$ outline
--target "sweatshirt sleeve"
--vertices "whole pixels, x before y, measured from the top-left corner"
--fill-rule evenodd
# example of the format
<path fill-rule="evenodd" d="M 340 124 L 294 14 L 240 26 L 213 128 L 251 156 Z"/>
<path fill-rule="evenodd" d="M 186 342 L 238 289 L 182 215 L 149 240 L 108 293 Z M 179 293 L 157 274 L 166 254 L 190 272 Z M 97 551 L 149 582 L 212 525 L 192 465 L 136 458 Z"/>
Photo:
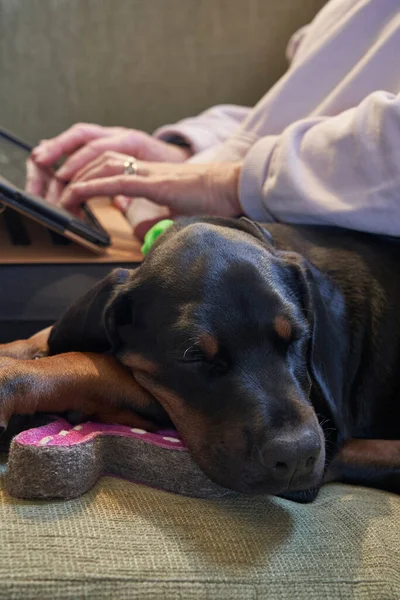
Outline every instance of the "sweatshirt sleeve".
<path fill-rule="evenodd" d="M 252 146 L 244 159 L 239 190 L 241 203 L 246 214 L 258 221 L 280 221 L 290 223 L 340 226 L 360 230 L 391 235 L 400 236 L 400 95 L 377 91 L 366 97 L 361 104 L 336 116 L 311 118 L 298 121 L 284 130 L 281 135 L 261 138 Z"/>
<path fill-rule="evenodd" d="M 166 125 L 156 130 L 153 135 L 159 139 L 166 141 L 179 137 L 185 142 L 189 144 L 194 154 L 201 152 L 219 144 L 223 142 L 233 134 L 247 116 L 251 108 L 241 106 L 231 105 L 217 105 L 205 111 L 198 116 L 184 119 L 173 125 Z"/>

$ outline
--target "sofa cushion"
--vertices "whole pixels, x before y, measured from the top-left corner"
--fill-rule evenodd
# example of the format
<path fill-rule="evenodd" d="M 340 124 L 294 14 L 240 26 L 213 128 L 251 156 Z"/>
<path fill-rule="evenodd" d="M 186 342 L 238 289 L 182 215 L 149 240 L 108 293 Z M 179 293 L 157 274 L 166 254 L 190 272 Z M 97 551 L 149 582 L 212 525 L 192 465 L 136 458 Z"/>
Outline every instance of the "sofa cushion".
<path fill-rule="evenodd" d="M 312 505 L 302 505 L 276 498 L 241 496 L 214 501 L 186 498 L 108 477 L 83 497 L 71 501 L 37 502 L 12 500 L 2 489 L 0 497 L 0 598 L 48 599 L 83 598 L 154 599 L 242 599 L 269 598 L 276 600 L 339 598 L 393 600 L 398 596 L 400 588 L 400 498 L 383 492 L 349 486 L 335 485 L 326 486 Z"/>
<path fill-rule="evenodd" d="M 0 124 L 33 141 L 54 135 L 77 121 L 134 127 L 151 131 L 160 125 L 193 115 L 215 104 L 229 103 L 250 105 L 256 103 L 287 67 L 284 51 L 291 34 L 312 19 L 325 0 L 153 0 L 4 0 L 0 0 Z"/>

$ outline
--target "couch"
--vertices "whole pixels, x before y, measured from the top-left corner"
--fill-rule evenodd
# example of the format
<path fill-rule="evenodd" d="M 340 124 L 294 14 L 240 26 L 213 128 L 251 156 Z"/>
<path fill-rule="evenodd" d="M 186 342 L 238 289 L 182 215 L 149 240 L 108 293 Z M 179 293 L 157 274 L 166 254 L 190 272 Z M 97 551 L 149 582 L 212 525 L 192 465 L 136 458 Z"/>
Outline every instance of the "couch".
<path fill-rule="evenodd" d="M 261 599 L 282 600 L 363 599 L 394 600 L 400 597 L 400 497 L 379 491 L 335 484 L 324 487 L 313 505 L 300 505 L 278 498 L 241 496 L 210 501 L 177 496 L 106 476 L 87 495 L 70 501 L 36 502 L 14 500 L 0 489 L 0 599 L 172 599 Z M 324 2 L 317 0 L 69 0 L 0 0 L 0 123 L 32 140 L 51 136 L 78 120 L 138 127 L 151 131 L 157 126 L 197 112 L 215 103 L 253 104 L 285 69 L 284 47 L 291 33 L 312 18 Z M 6 458 L 3 454 L 0 477 L 2 487 Z"/>

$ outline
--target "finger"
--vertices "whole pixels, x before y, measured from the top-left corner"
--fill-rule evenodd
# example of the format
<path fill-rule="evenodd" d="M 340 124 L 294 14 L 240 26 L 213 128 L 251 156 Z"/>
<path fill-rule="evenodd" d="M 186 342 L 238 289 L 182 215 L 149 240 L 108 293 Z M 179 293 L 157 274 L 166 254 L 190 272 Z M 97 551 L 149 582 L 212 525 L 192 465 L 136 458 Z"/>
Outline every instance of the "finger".
<path fill-rule="evenodd" d="M 172 214 L 169 208 L 164 206 L 160 206 L 152 202 L 145 198 L 135 198 L 129 200 L 125 214 L 128 221 L 132 227 L 134 235 L 140 239 L 143 240 L 147 232 L 159 221 L 167 218 L 171 218 Z"/>
<path fill-rule="evenodd" d="M 50 181 L 45 198 L 47 202 L 54 205 L 58 204 L 62 195 L 62 194 L 65 187 L 65 183 L 53 177 Z"/>
<path fill-rule="evenodd" d="M 86 165 L 107 151 L 111 151 L 127 153 L 131 156 L 135 155 L 140 141 L 140 133 L 134 132 L 128 135 L 124 134 L 97 139 L 88 143 L 82 148 L 73 154 L 56 173 L 58 177 L 68 181 L 75 177 Z"/>
<path fill-rule="evenodd" d="M 42 143 L 32 151 L 32 156 L 35 162 L 42 166 L 50 166 L 59 160 L 62 156 L 71 154 L 80 147 L 94 139 L 101 137 L 115 135 L 120 128 L 108 128 L 94 124 L 80 123 L 73 126 L 51 140 L 47 140 Z"/>
<path fill-rule="evenodd" d="M 111 151 L 107 151 L 92 162 L 88 164 L 76 173 L 71 183 L 79 182 L 101 177 L 123 174 L 125 168 L 123 164 L 127 161 L 132 160 L 131 156 Z"/>
<path fill-rule="evenodd" d="M 25 191 L 34 195 L 40 196 L 44 197 L 50 179 L 49 175 L 40 168 L 33 160 L 29 158 L 26 162 L 26 176 Z"/>
<path fill-rule="evenodd" d="M 118 175 L 120 176 L 109 177 L 71 184 L 65 190 L 61 200 L 62 205 L 69 208 L 80 204 L 88 198 L 96 196 L 109 196 L 124 195 L 132 197 L 141 196 L 152 197 L 151 189 L 155 185 L 149 178 L 137 176 L 133 177 L 130 175 Z"/>
<path fill-rule="evenodd" d="M 130 197 L 144 197 L 160 205 L 167 206 L 179 214 L 211 214 L 215 212 L 215 199 L 210 193 L 210 189 L 215 194 L 210 185 L 210 165 L 176 165 L 161 163 L 140 162 L 137 176 L 123 174 L 112 177 L 96 178 L 88 181 L 73 183 L 69 185 L 62 197 L 62 203 L 69 207 L 81 204 L 83 200 L 97 195 L 104 196 L 111 196 L 124 195 Z M 222 185 L 218 182 L 217 187 Z"/>
<path fill-rule="evenodd" d="M 123 214 L 125 214 L 133 200 L 133 199 L 129 198 L 125 196 L 120 195 L 113 198 L 113 202 L 114 206 L 120 210 Z"/>

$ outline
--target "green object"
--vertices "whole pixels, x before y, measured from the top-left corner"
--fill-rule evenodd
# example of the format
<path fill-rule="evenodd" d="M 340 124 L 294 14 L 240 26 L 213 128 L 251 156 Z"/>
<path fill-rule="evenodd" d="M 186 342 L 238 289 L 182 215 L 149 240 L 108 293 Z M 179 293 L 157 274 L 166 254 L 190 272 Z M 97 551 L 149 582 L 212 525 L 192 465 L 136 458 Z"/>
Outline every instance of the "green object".
<path fill-rule="evenodd" d="M 164 220 L 160 221 L 151 228 L 147 233 L 144 238 L 144 243 L 141 249 L 142 255 L 147 255 L 157 238 L 167 229 L 175 222 L 169 219 Z"/>

